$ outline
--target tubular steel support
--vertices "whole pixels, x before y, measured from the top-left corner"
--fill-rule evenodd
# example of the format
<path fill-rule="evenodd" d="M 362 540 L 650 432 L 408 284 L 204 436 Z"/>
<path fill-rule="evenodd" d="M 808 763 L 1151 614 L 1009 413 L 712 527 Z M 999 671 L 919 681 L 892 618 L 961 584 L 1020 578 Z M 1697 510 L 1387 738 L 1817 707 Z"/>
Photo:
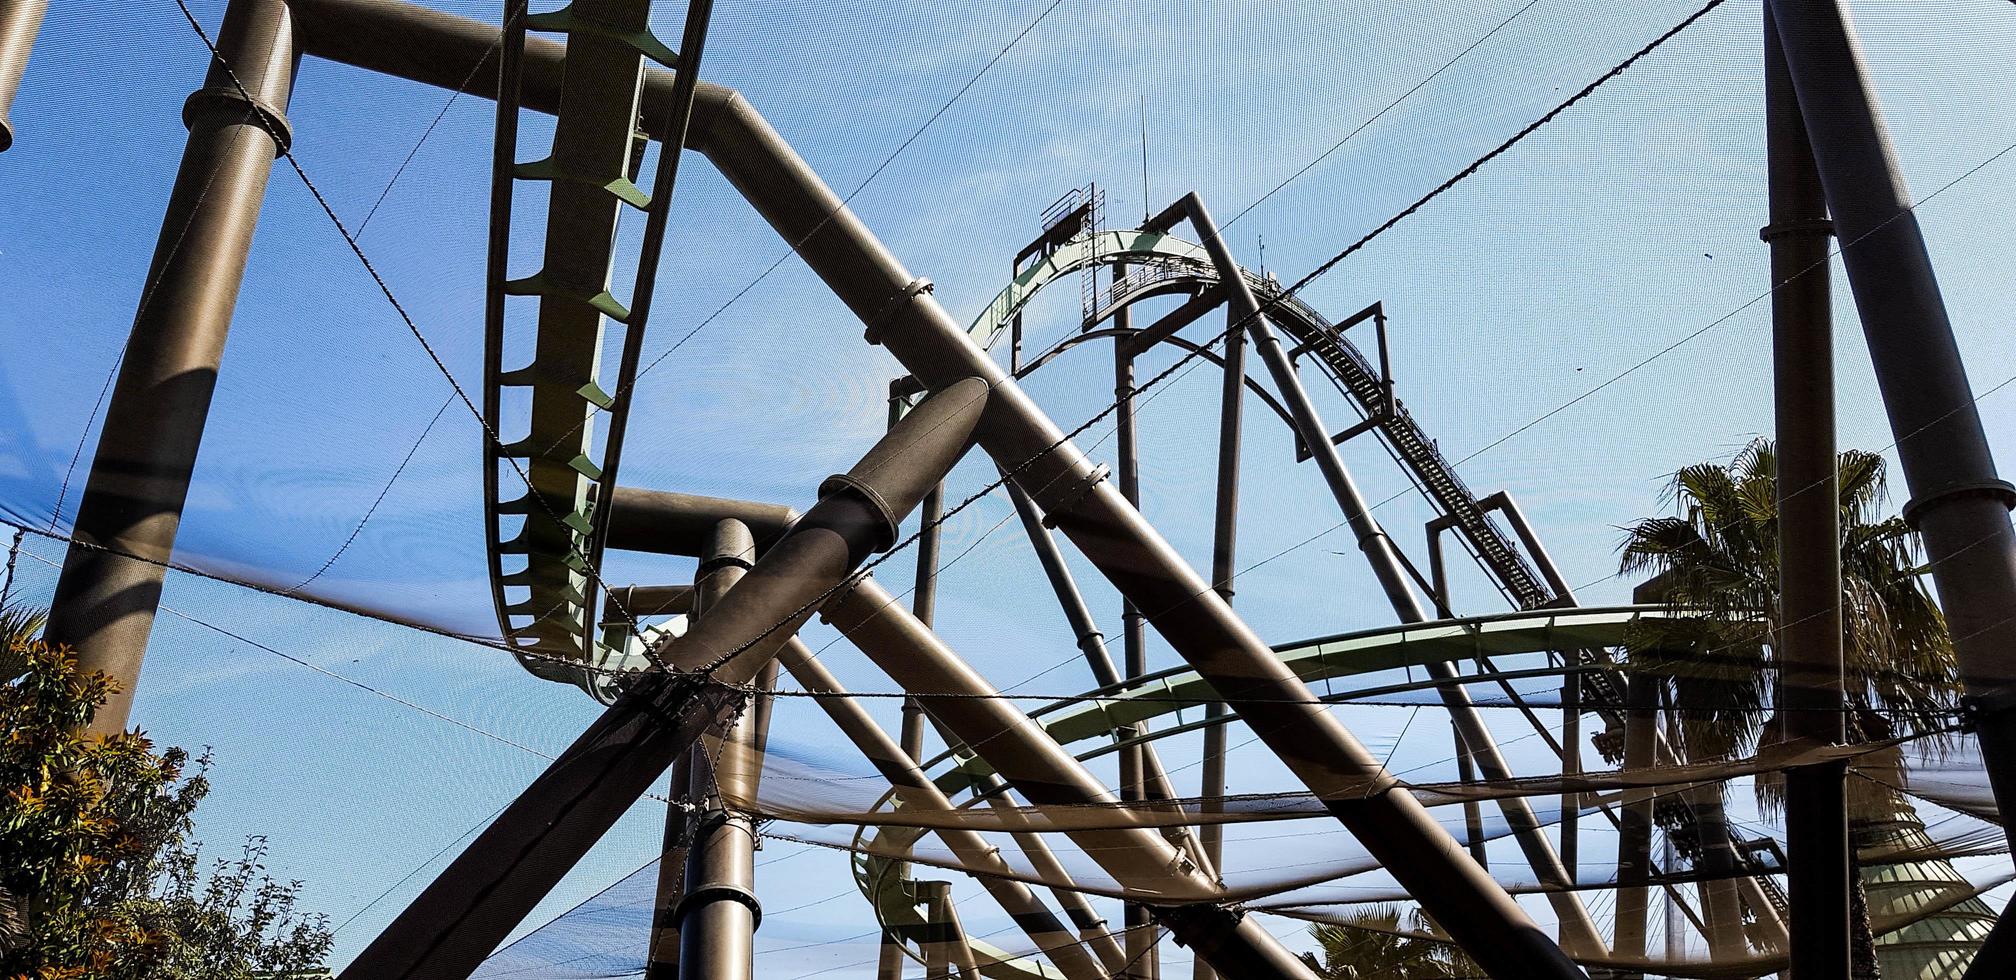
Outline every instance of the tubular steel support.
<path fill-rule="evenodd" d="M 109 674 L 119 686 L 98 711 L 91 728 L 106 733 L 122 730 L 128 720 L 168 561 L 171 557 L 225 344 L 271 168 L 290 136 L 285 117 L 297 61 L 288 5 L 282 0 L 231 0 L 217 38 L 219 55 L 235 75 L 213 60 L 202 87 L 188 99 L 182 116 L 191 131 L 164 218 L 152 265 L 77 513 L 72 543 L 51 603 L 46 640 L 75 648 L 81 667 Z"/>
<path fill-rule="evenodd" d="M 756 679 L 827 592 L 840 584 L 869 554 L 893 544 L 898 524 L 964 453 L 990 396 L 985 382 L 975 379 L 949 384 L 883 437 L 853 469 L 824 482 L 819 502 L 729 591 L 664 652 L 677 673 L 642 673 L 611 707 L 474 840 L 341 975 L 350 980 L 463 980 L 680 754 L 689 750 L 703 731 L 734 716 L 747 698 L 736 686 Z"/>
<path fill-rule="evenodd" d="M 685 891 L 685 866 L 692 832 L 690 808 L 693 753 L 689 750 L 674 758 L 668 783 L 671 802 L 668 806 L 646 963 L 644 980 L 677 980 L 681 941 L 677 913 Z"/>
<path fill-rule="evenodd" d="M 1029 718 L 999 696 L 992 686 L 895 601 L 873 578 L 864 576 L 849 590 L 826 601 L 821 614 L 904 689 L 952 696 L 932 698 L 931 713 L 1033 804 L 1040 806 L 1098 806 L 1124 816 L 1115 796 Z M 1168 895 L 1171 903 L 1153 907 L 1155 917 L 1181 941 L 1224 970 L 1238 976 L 1310 978 L 1309 970 L 1251 918 L 1211 904 L 1220 886 L 1199 874 L 1181 852 L 1151 828 L 1138 826 L 1069 830 L 1072 840 L 1121 884 Z"/>
<path fill-rule="evenodd" d="M 1140 503 L 1138 476 L 1138 445 L 1133 396 L 1133 358 L 1127 343 L 1132 311 L 1124 307 L 1115 314 L 1115 370 L 1117 478 L 1122 496 L 1138 510 Z M 1123 930 L 1128 956 L 1127 980 L 1160 980 L 1159 950 L 1149 908 L 1137 902 L 1127 902 L 1124 908 Z M 1143 775 L 1146 745 L 1138 741 L 1141 731 L 1137 725 L 1116 732 L 1123 742 L 1119 763 L 1121 800 L 1138 803 L 1146 797 Z M 1124 676 L 1131 679 L 1146 672 L 1145 621 L 1140 608 L 1128 597 L 1122 596 Z M 1116 266 L 1114 276 L 1122 273 Z"/>
<path fill-rule="evenodd" d="M 2016 617 L 2016 535 L 2009 520 L 2016 490 L 1999 478 L 1922 234 L 1847 16 L 1836 2 L 1770 0 L 1779 36 L 1847 273 L 1912 499 L 1903 514 L 1921 534 L 1954 644 L 1991 786 L 2003 813 L 2016 812 Z M 2004 976 L 2016 971 L 2016 960 L 1982 956 L 1972 965 L 1970 976 Z M 2016 841 L 2016 822 L 2004 828 Z"/>
<path fill-rule="evenodd" d="M 758 711 L 747 710 L 717 736 L 720 748 L 711 765 L 694 765 L 694 775 L 702 783 L 693 794 L 701 805 L 692 822 L 682 889 L 671 919 L 680 936 L 679 975 L 694 980 L 748 980 L 754 973 L 754 933 L 761 920 L 761 906 L 754 889 L 755 826 L 748 815 L 732 808 L 735 801 L 753 798 L 762 763 L 759 748 L 763 724 Z M 726 519 L 718 524 L 695 577 L 696 622 L 703 621 L 709 608 L 719 603 L 754 565 L 756 544 L 747 525 Z M 757 698 L 775 681 L 768 685 L 759 682 Z M 708 756 L 702 751 L 698 762 L 705 763 Z"/>
<path fill-rule="evenodd" d="M 1617 911 L 1614 929 L 1614 954 L 1624 960 L 1646 957 L 1648 887 L 1653 871 L 1650 851 L 1653 829 L 1653 791 L 1632 790 L 1625 793 L 1618 833 Z M 1625 715 L 1624 752 L 1626 769 L 1649 769 L 1655 762 L 1658 727 L 1656 679 L 1642 675 L 1627 681 L 1627 710 Z"/>
<path fill-rule="evenodd" d="M 893 741 L 798 639 L 791 640 L 779 656 L 782 664 L 805 690 L 815 695 L 819 704 L 842 731 L 894 787 L 906 811 L 951 813 L 956 807 L 917 765 L 913 757 Z M 1015 873 L 996 848 L 975 831 L 948 828 L 935 831 L 942 842 L 1048 958 L 1071 980 L 1094 980 L 1105 976 L 1105 971 L 1029 887 L 1015 878 Z"/>
<path fill-rule="evenodd" d="M 0 0 L 0 152 L 7 150 L 14 142 L 14 131 L 9 120 L 9 111 L 18 91 L 49 0 Z"/>
<path fill-rule="evenodd" d="M 1192 192 L 1171 209 L 1188 217 L 1227 285 L 1230 308 L 1243 322 L 1307 445 L 1396 613 L 1403 622 L 1425 622 L 1432 618 L 1410 586 L 1395 547 L 1379 525 L 1346 468 L 1292 362 L 1264 314 L 1201 199 Z M 1498 804 L 1530 864 L 1543 883 L 1560 887 L 1547 893 L 1560 925 L 1562 944 L 1571 950 L 1594 956 L 1604 951 L 1602 936 L 1570 885 L 1571 878 L 1526 800 L 1517 797 L 1500 800 Z M 1499 782 L 1513 777 L 1488 728 L 1460 685 L 1447 685 L 1437 689 L 1455 722 L 1461 727 L 1466 748 L 1487 779 Z M 1427 666 L 1438 679 L 1458 676 L 1453 664 L 1444 662 Z"/>
<path fill-rule="evenodd" d="M 1229 606 L 1236 591 L 1236 552 L 1239 482 L 1243 425 L 1244 388 L 1246 383 L 1246 336 L 1243 330 L 1231 329 L 1226 338 L 1223 360 L 1214 511 L 1211 579 L 1213 587 Z M 1227 725 L 1210 723 L 1224 718 L 1228 710 L 1222 702 L 1210 702 L 1203 711 L 1207 723 L 1200 748 L 1200 808 L 1206 812 L 1219 812 L 1226 789 Z M 1214 821 L 1205 821 L 1199 829 L 1200 848 L 1212 868 L 1220 867 L 1222 860 L 1224 826 Z M 1193 980 L 1212 980 L 1217 974 L 1201 958 L 1193 961 Z M 1228 308 L 1228 322 L 1238 315 Z"/>
<path fill-rule="evenodd" d="M 1830 230 L 1823 193 L 1770 6 L 1764 8 L 1765 97 L 1770 223 L 1760 232 L 1770 249 L 1780 568 L 1779 704 L 1787 740 L 1834 744 L 1845 741 L 1842 585 L 1829 256 Z M 1790 929 L 1790 976 L 1795 979 L 1845 977 L 1850 970 L 1851 864 L 1844 763 L 1795 768 L 1785 773 Z"/>

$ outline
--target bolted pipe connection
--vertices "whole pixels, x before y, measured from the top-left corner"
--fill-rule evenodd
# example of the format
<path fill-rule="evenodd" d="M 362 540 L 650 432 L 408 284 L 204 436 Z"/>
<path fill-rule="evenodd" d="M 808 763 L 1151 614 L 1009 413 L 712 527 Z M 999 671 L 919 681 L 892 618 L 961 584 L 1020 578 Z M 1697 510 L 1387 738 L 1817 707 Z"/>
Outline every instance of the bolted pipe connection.
<path fill-rule="evenodd" d="M 854 467 L 821 483 L 819 501 L 751 567 L 747 575 L 683 636 L 668 642 L 663 654 L 675 671 L 713 670 L 716 681 L 728 684 L 745 683 L 770 661 L 824 599 L 873 553 L 888 550 L 897 540 L 900 524 L 972 445 L 975 431 L 990 396 L 987 382 L 971 377 L 939 389 L 887 432 Z"/>

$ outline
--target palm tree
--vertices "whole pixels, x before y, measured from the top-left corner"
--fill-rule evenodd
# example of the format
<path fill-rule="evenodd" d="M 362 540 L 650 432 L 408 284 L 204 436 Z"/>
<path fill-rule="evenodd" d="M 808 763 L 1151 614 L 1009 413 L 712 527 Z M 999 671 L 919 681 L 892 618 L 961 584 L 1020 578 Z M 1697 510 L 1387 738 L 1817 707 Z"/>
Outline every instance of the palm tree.
<path fill-rule="evenodd" d="M 1484 976 L 1483 972 L 1451 942 L 1406 935 L 1401 929 L 1404 918 L 1407 931 L 1435 933 L 1433 925 L 1418 909 L 1404 915 L 1397 905 L 1381 904 L 1345 924 L 1326 923 L 1312 926 L 1310 932 L 1323 950 L 1322 960 L 1310 953 L 1301 954 L 1304 961 L 1323 980 L 1445 980 Z"/>
<path fill-rule="evenodd" d="M 1620 563 L 1623 573 L 1653 573 L 1665 600 L 1703 613 L 1683 621 L 1645 625 L 1628 642 L 1635 667 L 1661 679 L 1678 723 L 1668 735 L 1681 758 L 1699 762 L 1744 753 L 1780 736 L 1769 683 L 1779 618 L 1776 458 L 1772 442 L 1758 438 L 1726 465 L 1706 462 L 1679 470 L 1665 494 L 1675 513 L 1641 520 L 1628 528 Z M 1882 515 L 1887 498 L 1884 461 L 1880 455 L 1850 450 L 1838 460 L 1842 561 L 1843 644 L 1849 741 L 1875 741 L 1898 735 L 1944 740 L 1961 692 L 1953 649 L 1942 613 L 1923 584 L 1916 533 L 1900 517 Z M 1939 893 L 1967 886 L 1948 862 L 1906 861 L 1861 870 L 1856 886 L 1876 902 L 1860 901 L 1857 976 L 1892 975 L 1929 980 L 1962 975 L 1994 915 L 1976 898 L 1883 938 L 1869 935 L 1870 915 L 1939 900 Z M 1857 852 L 1911 851 L 1931 844 L 1910 802 L 1890 787 L 1896 779 L 1850 779 L 1849 808 Z M 1759 778 L 1756 784 L 1760 803 L 1769 811 L 1782 807 L 1782 780 Z M 1902 765 L 1893 749 L 1857 764 L 1863 770 Z M 1720 787 L 1708 791 L 1719 810 Z"/>

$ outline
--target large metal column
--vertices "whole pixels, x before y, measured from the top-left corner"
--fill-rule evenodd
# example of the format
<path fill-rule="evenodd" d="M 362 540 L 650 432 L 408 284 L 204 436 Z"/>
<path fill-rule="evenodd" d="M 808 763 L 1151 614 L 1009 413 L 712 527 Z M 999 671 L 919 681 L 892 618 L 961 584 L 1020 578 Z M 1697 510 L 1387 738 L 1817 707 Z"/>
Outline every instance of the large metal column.
<path fill-rule="evenodd" d="M 9 111 L 17 93 L 49 0 L 0 0 L 0 152 L 7 150 L 14 142 L 14 132 L 9 119 Z"/>
<path fill-rule="evenodd" d="M 710 760 L 703 748 L 693 769 L 698 810 L 692 821 L 682 895 L 673 917 L 680 936 L 679 975 L 694 980 L 747 980 L 754 974 L 754 934 L 761 921 L 761 903 L 754 889 L 755 826 L 748 814 L 731 808 L 731 801 L 752 798 L 762 763 L 760 748 L 762 722 L 753 704 L 715 737 L 717 751 Z M 720 521 L 695 579 L 695 622 L 704 621 L 708 608 L 719 603 L 755 563 L 755 543 L 748 527 L 735 520 Z M 759 681 L 757 698 L 765 688 Z"/>
<path fill-rule="evenodd" d="M 1182 942 L 1235 976 L 1310 978 L 1309 970 L 1270 935 L 1255 918 L 1215 904 L 1221 886 L 1198 873 L 1183 853 L 1151 828 L 1135 824 L 1128 809 L 1082 765 L 905 610 L 871 577 L 863 576 L 850 590 L 835 596 L 822 607 L 822 615 L 904 689 L 946 695 L 932 700 L 932 714 L 1035 806 L 1094 807 L 1111 817 L 1112 826 L 1065 830 L 1072 840 L 1122 885 L 1168 896 L 1168 904 L 1153 907 L 1154 916 Z"/>
<path fill-rule="evenodd" d="M 1394 609 L 1402 622 L 1424 622 L 1433 618 L 1414 593 L 1398 554 L 1344 465 L 1329 432 L 1298 377 L 1294 364 L 1268 321 L 1201 199 L 1192 192 L 1165 213 L 1187 215 L 1227 287 L 1229 309 L 1242 320 L 1291 415 L 1299 435 L 1308 447 Z M 1546 895 L 1558 918 L 1562 945 L 1573 951 L 1593 956 L 1604 951 L 1602 936 L 1572 887 L 1572 879 L 1547 837 L 1545 829 L 1524 798 L 1510 797 L 1497 802 L 1516 840 L 1542 884 L 1553 887 Z M 1503 781 L 1515 776 L 1497 748 L 1490 730 L 1460 684 L 1444 684 L 1437 691 L 1460 730 L 1471 757 L 1488 780 Z M 1429 673 L 1440 680 L 1459 677 L 1454 664 L 1443 662 L 1426 665 Z"/>
<path fill-rule="evenodd" d="M 273 161 L 290 139 L 285 113 L 297 61 L 289 8 L 283 0 L 231 0 L 217 38 L 220 55 L 236 76 L 214 61 L 182 112 L 190 133 L 76 518 L 74 536 L 51 604 L 46 639 L 75 648 L 81 667 L 109 674 L 119 686 L 93 718 L 93 730 L 112 733 L 125 727 L 193 471 L 232 316 Z"/>
<path fill-rule="evenodd" d="M 1236 591 L 1236 552 L 1240 462 L 1242 449 L 1244 389 L 1246 382 L 1246 332 L 1235 328 L 1226 335 L 1223 362 L 1215 492 L 1211 586 L 1229 606 Z M 1200 809 L 1207 813 L 1222 811 L 1226 787 L 1227 726 L 1222 722 L 1228 712 L 1223 702 L 1210 702 L 1203 707 L 1207 724 L 1202 733 L 1200 768 Z M 1224 827 L 1215 821 L 1206 821 L 1199 828 L 1200 847 L 1211 867 L 1218 868 L 1222 861 Z M 1193 960 L 1193 980 L 1214 980 L 1216 974 L 1202 958 Z M 1237 312 L 1228 306 L 1226 313 L 1229 323 L 1236 323 Z"/>
<path fill-rule="evenodd" d="M 1133 507 L 1139 509 L 1138 446 L 1133 397 L 1134 366 L 1127 333 L 1119 333 L 1114 342 L 1115 374 L 1116 475 L 1121 493 Z M 1160 980 L 1158 937 L 1150 910 L 1140 903 L 1128 902 L 1123 907 L 1124 936 L 1128 960 L 1125 980 Z M 1124 742 L 1119 755 L 1120 797 L 1123 802 L 1138 804 L 1146 798 L 1143 776 L 1145 744 L 1138 741 L 1140 726 L 1127 726 L 1115 732 Z M 1122 600 L 1123 676 L 1130 680 L 1146 673 L 1145 620 L 1139 607 L 1123 594 Z M 1119 331 L 1131 330 L 1131 310 L 1124 306 L 1114 314 L 1114 328 Z"/>
<path fill-rule="evenodd" d="M 1959 661 L 1991 785 L 2003 812 L 2016 812 L 2016 616 L 2016 539 L 2009 517 L 2016 490 L 1999 478 L 1903 175 L 1894 157 L 1849 20 L 1837 2 L 1770 0 L 1779 35 L 1881 391 L 1912 499 L 1903 514 L 1921 534 Z"/>
<path fill-rule="evenodd" d="M 901 521 L 969 448 L 976 423 L 991 399 L 985 382 L 973 379 L 945 386 L 879 441 L 854 468 L 822 483 L 820 499 L 688 633 L 667 645 L 663 654 L 676 672 L 644 673 L 429 885 L 342 973 L 351 980 L 464 980 L 473 970 L 702 732 L 733 717 L 747 698 L 740 686 L 758 678 L 821 600 L 874 552 L 891 547 Z"/>
<path fill-rule="evenodd" d="M 1647 953 L 1646 944 L 1650 878 L 1655 873 L 1650 851 L 1653 833 L 1654 791 L 1650 789 L 1625 790 L 1618 829 L 1617 909 L 1614 928 L 1614 956 L 1625 961 L 1643 959 Z M 1640 771 L 1653 767 L 1658 736 L 1658 686 L 1656 677 L 1639 675 L 1627 679 L 1627 700 L 1624 729 L 1624 764 L 1627 770 Z"/>
<path fill-rule="evenodd" d="M 891 739 L 800 640 L 792 639 L 779 656 L 781 663 L 806 691 L 816 696 L 817 701 L 839 728 L 894 787 L 907 813 L 930 812 L 955 813 L 956 807 L 896 742 Z M 1020 880 L 997 848 L 975 831 L 949 827 L 934 831 L 965 868 L 1064 975 L 1072 980 L 1097 980 L 1107 974 L 1049 908 Z"/>
<path fill-rule="evenodd" d="M 667 783 L 672 803 L 668 804 L 654 901 L 652 926 L 647 951 L 645 980 L 678 980 L 681 942 L 678 917 L 679 905 L 685 894 L 686 865 L 692 829 L 691 799 L 692 754 L 690 750 L 674 758 Z"/>
<path fill-rule="evenodd" d="M 941 482 L 928 491 L 920 505 L 915 580 L 912 602 L 913 612 L 927 625 L 934 623 L 943 513 L 944 486 Z M 923 708 L 915 698 L 905 698 L 900 708 L 899 746 L 912 762 L 922 759 L 925 719 Z M 877 980 L 900 980 L 907 959 L 898 937 L 885 933 L 878 955 Z M 908 397 L 891 394 L 888 423 L 892 427 L 900 421 L 909 406 Z"/>
<path fill-rule="evenodd" d="M 1837 745 L 1845 740 L 1842 588 L 1830 281 L 1830 233 L 1824 196 L 1770 6 L 1763 13 L 1769 222 L 1760 234 L 1770 247 L 1780 580 L 1778 706 L 1788 740 Z M 1846 763 L 1795 768 L 1785 773 L 1790 928 L 1789 975 L 1794 980 L 1846 977 L 1850 968 L 1851 847 L 1845 791 Z"/>
<path fill-rule="evenodd" d="M 694 134 L 699 147 L 867 327 L 870 340 L 883 344 L 926 385 L 979 376 L 994 387 L 979 437 L 981 446 L 1028 490 L 1056 525 L 1151 619 L 1173 648 L 1210 681 L 1244 722 L 1327 806 L 1482 966 L 1496 974 L 1541 978 L 1579 977 L 1581 972 L 1503 889 L 1479 868 L 1411 795 L 1401 790 L 1371 753 L 1342 726 L 1120 494 L 930 295 L 927 282 L 904 269 L 746 101 L 703 88 Z"/>

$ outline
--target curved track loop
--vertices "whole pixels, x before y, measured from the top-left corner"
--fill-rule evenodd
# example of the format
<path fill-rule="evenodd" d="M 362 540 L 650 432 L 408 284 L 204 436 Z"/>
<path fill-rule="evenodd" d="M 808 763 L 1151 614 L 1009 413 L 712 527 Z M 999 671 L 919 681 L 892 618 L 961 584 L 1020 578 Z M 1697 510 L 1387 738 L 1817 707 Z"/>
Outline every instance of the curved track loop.
<path fill-rule="evenodd" d="M 594 502 L 613 477 L 627 401 L 602 369 L 605 321 L 625 327 L 625 353 L 637 345 L 650 297 L 640 288 L 628 309 L 610 291 L 619 220 L 626 209 L 651 214 L 660 227 L 671 190 L 664 166 L 648 194 L 635 183 L 645 143 L 637 119 L 644 74 L 650 62 L 673 68 L 678 57 L 649 31 L 650 0 L 575 0 L 559 10 L 534 15 L 514 3 L 507 18 L 493 188 L 486 341 L 485 404 L 489 425 L 503 443 L 486 445 L 485 504 L 492 589 L 502 634 L 527 670 L 542 678 L 575 683 L 596 694 L 598 673 L 568 666 L 569 660 L 595 666 L 612 654 L 595 640 L 595 573 L 607 520 Z M 527 29 L 567 35 L 567 54 L 551 154 L 533 162 L 516 161 L 517 67 Z M 530 275 L 507 280 L 512 191 L 519 180 L 549 184 L 541 266 Z M 505 366 L 507 296 L 536 297 L 537 309 L 528 364 Z M 656 253 L 646 245 L 635 282 L 646 283 L 655 275 Z M 598 453 L 596 415 L 608 414 L 610 427 Z"/>

